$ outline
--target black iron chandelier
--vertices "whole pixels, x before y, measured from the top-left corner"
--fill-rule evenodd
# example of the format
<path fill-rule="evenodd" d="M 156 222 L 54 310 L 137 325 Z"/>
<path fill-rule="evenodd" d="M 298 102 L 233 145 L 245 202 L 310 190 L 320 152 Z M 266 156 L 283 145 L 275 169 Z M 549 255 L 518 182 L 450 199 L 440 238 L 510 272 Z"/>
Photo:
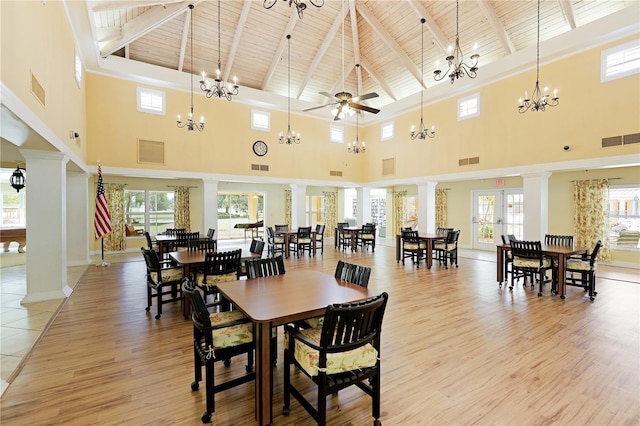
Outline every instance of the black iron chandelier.
<path fill-rule="evenodd" d="M 449 45 L 448 52 L 448 56 L 445 58 L 448 64 L 448 70 L 443 75 L 442 70 L 438 69 L 434 70 L 434 77 L 436 81 L 442 80 L 445 76 L 449 77 L 452 84 L 456 79 L 464 77 L 465 75 L 472 79 L 476 78 L 478 68 L 477 66 L 480 55 L 476 53 L 477 47 L 477 43 L 474 47 L 474 52 L 470 57 L 471 63 L 469 64 L 463 62 L 463 55 L 459 41 L 459 0 L 456 0 L 456 32 L 455 45 L 453 48 Z"/>
<path fill-rule="evenodd" d="M 536 81 L 533 93 L 530 99 L 526 90 L 524 98 L 520 98 L 519 101 L 518 112 L 523 113 L 529 110 L 534 111 L 545 111 L 545 107 L 556 107 L 559 103 L 559 98 L 557 95 L 557 89 L 554 89 L 553 93 L 553 97 L 549 100 L 548 88 L 544 86 L 544 94 L 540 89 L 539 82 L 540 32 L 540 0 L 538 0 L 537 42 L 536 71 Z"/>
<path fill-rule="evenodd" d="M 25 187 L 26 182 L 26 178 L 24 173 L 26 169 L 20 168 L 18 164 L 15 171 L 12 174 L 10 178 L 10 186 L 14 188 L 18 192 Z"/>
<path fill-rule="evenodd" d="M 424 123 L 423 116 L 423 102 L 424 84 L 423 80 L 424 76 L 424 25 L 426 21 L 425 18 L 421 18 L 422 31 L 421 46 L 422 50 L 421 81 L 421 91 L 420 114 L 420 122 L 419 127 L 417 133 L 415 130 L 415 126 L 411 126 L 410 136 L 413 141 L 417 138 L 423 140 L 427 137 L 431 138 L 435 137 L 435 126 L 432 126 L 430 131 Z"/>
<path fill-rule="evenodd" d="M 300 0 L 282 0 L 288 2 L 290 7 L 293 5 L 296 9 L 298 15 L 301 20 L 305 9 L 306 11 L 307 5 L 304 1 Z M 263 5 L 265 9 L 269 9 L 273 7 L 278 0 L 264 0 Z M 324 4 L 324 0 L 308 0 L 312 5 L 318 8 L 322 7 Z"/>
<path fill-rule="evenodd" d="M 290 99 L 291 101 L 290 92 L 290 63 L 291 55 L 290 50 L 291 36 L 289 33 L 286 37 L 288 41 L 288 99 L 288 112 L 287 116 L 288 120 L 287 131 L 286 133 L 280 132 L 279 137 L 279 144 L 285 144 L 290 145 L 294 143 L 299 144 L 301 140 L 300 137 L 300 133 L 295 133 L 297 132 L 291 130 L 290 117 Z"/>
<path fill-rule="evenodd" d="M 232 97 L 238 95 L 239 91 L 239 87 L 237 83 L 237 78 L 233 76 L 233 84 L 230 83 L 226 84 L 221 78 L 221 45 L 220 40 L 221 36 L 220 21 L 220 1 L 218 1 L 218 60 L 216 73 L 216 77 L 213 82 L 213 85 L 206 77 L 206 73 L 202 71 L 202 80 L 200 80 L 200 88 L 205 94 L 207 98 L 215 97 L 220 98 L 225 98 L 231 102 Z"/>
<path fill-rule="evenodd" d="M 188 131 L 192 131 L 197 130 L 201 132 L 204 130 L 204 117 L 200 116 L 200 123 L 196 124 L 193 119 L 193 75 L 192 71 L 193 65 L 193 11 L 194 5 L 190 3 L 189 7 L 190 11 L 190 38 L 191 42 L 190 51 L 190 74 L 191 96 L 191 103 L 190 110 L 187 121 L 183 123 L 179 114 L 177 117 L 177 127 L 182 128 L 186 127 Z"/>

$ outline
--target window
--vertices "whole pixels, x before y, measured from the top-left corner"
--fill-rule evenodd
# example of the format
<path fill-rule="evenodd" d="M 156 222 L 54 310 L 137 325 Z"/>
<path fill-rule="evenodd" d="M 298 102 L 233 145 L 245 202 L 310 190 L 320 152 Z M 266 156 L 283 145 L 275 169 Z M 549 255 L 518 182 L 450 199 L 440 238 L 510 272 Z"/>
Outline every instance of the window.
<path fill-rule="evenodd" d="M 26 222 L 25 197 L 25 192 L 16 192 L 10 189 L 9 191 L 1 193 L 2 199 L 2 225 L 17 226 L 24 226 Z"/>
<path fill-rule="evenodd" d="M 609 242 L 611 248 L 617 248 L 636 249 L 640 248 L 640 187 L 615 187 L 611 186 L 609 190 Z"/>
<path fill-rule="evenodd" d="M 392 122 L 388 122 L 390 123 L 385 123 L 381 125 L 381 141 L 389 140 L 390 139 L 394 138 L 394 123 Z"/>
<path fill-rule="evenodd" d="M 163 232 L 168 228 L 174 228 L 174 191 L 127 190 L 124 190 L 124 208 L 125 224 L 133 225 L 136 230 L 140 229 L 148 232 L 152 235 Z"/>
<path fill-rule="evenodd" d="M 236 239 L 245 238 L 250 232 L 245 233 L 245 229 L 234 227 L 238 224 L 254 223 L 264 219 L 264 193 L 246 192 L 229 193 L 219 192 L 217 199 L 218 221 L 218 229 L 216 233 L 218 240 L 225 239 Z M 264 228 L 257 228 L 258 235 L 263 232 Z"/>
<path fill-rule="evenodd" d="M 458 99 L 458 121 L 474 117 L 479 116 L 480 112 L 480 94 L 475 94 L 465 98 Z"/>
<path fill-rule="evenodd" d="M 268 112 L 256 110 L 252 110 L 251 115 L 251 128 L 255 130 L 266 131 L 270 131 L 270 113 Z"/>
<path fill-rule="evenodd" d="M 640 73 L 640 40 L 636 40 L 631 42 L 603 51 L 601 55 L 601 82 L 606 82 L 610 81 L 631 75 Z"/>
<path fill-rule="evenodd" d="M 306 226 L 311 226 L 314 231 L 316 226 L 318 224 L 324 223 L 324 196 L 305 196 L 306 210 Z"/>
<path fill-rule="evenodd" d="M 340 143 L 344 144 L 344 128 L 341 126 L 330 125 L 330 142 Z"/>
<path fill-rule="evenodd" d="M 137 111 L 142 112 L 161 115 L 165 115 L 165 93 L 163 92 L 140 87 L 137 87 Z"/>
<path fill-rule="evenodd" d="M 81 87 L 82 79 L 82 62 L 76 50 L 75 55 L 75 63 L 74 67 L 75 73 L 75 79 L 77 83 L 78 87 Z"/>

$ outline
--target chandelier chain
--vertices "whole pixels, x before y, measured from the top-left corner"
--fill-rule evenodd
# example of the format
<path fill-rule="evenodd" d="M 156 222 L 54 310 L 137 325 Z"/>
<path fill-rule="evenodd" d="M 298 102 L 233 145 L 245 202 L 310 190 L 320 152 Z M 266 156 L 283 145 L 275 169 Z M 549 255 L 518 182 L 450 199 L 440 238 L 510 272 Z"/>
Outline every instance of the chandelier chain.
<path fill-rule="evenodd" d="M 290 107 L 291 99 L 290 92 L 291 86 L 290 82 L 291 62 L 291 36 L 289 33 L 286 37 L 288 41 L 287 49 L 288 63 L 287 70 L 288 68 L 288 85 L 287 108 L 287 130 L 286 134 L 280 131 L 279 140 L 279 144 L 285 144 L 290 145 L 294 143 L 299 144 L 300 142 L 300 134 L 291 131 L 290 116 Z"/>
<path fill-rule="evenodd" d="M 426 125 L 425 127 L 423 116 L 423 96 L 425 88 L 424 87 L 424 25 L 426 21 L 423 17 L 421 21 L 421 77 L 420 108 L 420 122 L 419 127 L 417 133 L 415 130 L 415 126 L 412 126 L 410 133 L 411 140 L 415 140 L 417 138 L 423 140 L 427 137 L 431 138 L 435 137 L 435 129 L 433 125 L 430 131 Z"/>

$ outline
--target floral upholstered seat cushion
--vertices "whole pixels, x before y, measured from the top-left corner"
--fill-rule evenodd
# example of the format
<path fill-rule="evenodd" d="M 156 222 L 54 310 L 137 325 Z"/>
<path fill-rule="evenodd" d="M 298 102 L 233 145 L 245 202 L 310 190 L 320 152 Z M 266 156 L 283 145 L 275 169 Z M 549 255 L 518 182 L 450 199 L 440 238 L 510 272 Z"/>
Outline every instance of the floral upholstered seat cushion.
<path fill-rule="evenodd" d="M 223 312 L 215 312 L 210 314 L 210 321 L 213 326 L 219 326 L 237 321 L 246 318 L 240 311 L 225 311 Z"/>
<path fill-rule="evenodd" d="M 540 265 L 540 261 L 537 259 L 531 259 L 515 256 L 513 259 L 513 265 L 517 267 L 532 268 L 550 268 L 552 260 L 550 258 L 546 257 L 543 258 L 542 265 Z"/>
<path fill-rule="evenodd" d="M 197 280 L 197 285 L 202 287 L 203 286 L 210 286 L 225 282 L 234 281 L 238 280 L 237 274 L 234 272 L 229 274 L 219 275 L 207 275 L 205 284 L 205 275 L 198 275 Z"/>
<path fill-rule="evenodd" d="M 574 259 L 568 259 L 567 261 L 566 268 L 570 270 L 590 271 L 591 270 L 591 266 L 589 261 L 585 261 Z M 593 264 L 593 269 L 595 270 L 597 266 L 597 262 Z"/>
<path fill-rule="evenodd" d="M 372 234 L 362 234 L 361 237 L 361 239 L 370 240 L 374 240 L 375 238 L 376 237 Z"/>
<path fill-rule="evenodd" d="M 453 251 L 456 247 L 456 245 L 454 244 L 447 245 L 446 243 L 442 242 L 436 242 L 434 245 L 434 249 L 438 250 Z"/>
<path fill-rule="evenodd" d="M 378 352 L 370 343 L 358 348 L 350 351 L 328 354 L 327 359 L 326 374 L 335 374 L 374 366 L 377 362 Z M 294 357 L 306 372 L 311 376 L 317 376 L 320 371 L 319 364 L 319 352 L 296 339 L 295 344 Z M 319 343 L 322 330 L 321 328 L 312 328 L 299 331 L 315 342 Z M 288 344 L 288 339 L 285 339 L 285 344 Z"/>
<path fill-rule="evenodd" d="M 280 236 L 275 236 L 274 239 L 274 243 L 279 244 L 284 244 L 284 237 Z"/>
<path fill-rule="evenodd" d="M 177 281 L 181 280 L 184 276 L 183 270 L 182 266 L 177 268 L 170 268 L 162 269 L 161 274 L 162 278 L 162 282 L 166 282 Z M 160 282 L 158 279 L 158 272 L 150 272 L 150 276 L 153 282 L 160 284 Z"/>
<path fill-rule="evenodd" d="M 319 317 L 310 318 L 303 321 L 308 324 L 311 328 L 322 328 L 323 323 L 324 319 L 324 316 L 317 316 Z"/>
<path fill-rule="evenodd" d="M 253 341 L 253 326 L 251 322 L 216 329 L 212 331 L 213 337 L 213 342 L 214 350 L 222 348 L 237 346 L 245 343 L 249 343 Z"/>
<path fill-rule="evenodd" d="M 298 238 L 300 239 L 296 239 L 296 242 L 300 244 L 308 244 L 312 242 L 311 238 Z"/>
<path fill-rule="evenodd" d="M 418 242 L 414 243 L 406 243 L 406 241 L 403 245 L 403 249 L 408 250 L 418 250 L 419 248 L 423 248 Z"/>

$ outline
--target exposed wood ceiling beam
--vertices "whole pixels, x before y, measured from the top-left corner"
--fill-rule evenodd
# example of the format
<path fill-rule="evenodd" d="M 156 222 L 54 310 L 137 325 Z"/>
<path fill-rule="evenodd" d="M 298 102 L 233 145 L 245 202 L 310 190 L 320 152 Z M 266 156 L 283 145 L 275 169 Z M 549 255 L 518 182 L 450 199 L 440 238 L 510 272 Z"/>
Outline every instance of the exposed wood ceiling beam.
<path fill-rule="evenodd" d="M 186 1 L 165 6 L 155 6 L 136 18 L 124 24 L 121 36 L 117 39 L 113 40 L 105 45 L 100 52 L 100 57 L 106 57 L 128 44 L 134 41 L 188 10 L 188 5 Z"/>
<path fill-rule="evenodd" d="M 434 42 L 439 46 L 443 53 L 446 53 L 448 47 L 450 43 L 443 32 L 429 13 L 422 4 L 416 1 L 411 0 L 407 0 L 408 2 L 420 17 L 425 19 L 425 25 L 427 29 L 431 32 L 434 38 Z"/>
<path fill-rule="evenodd" d="M 571 0 L 557 0 L 560 6 L 563 14 L 566 21 L 569 25 L 571 29 L 575 29 L 577 26 L 576 22 L 574 9 Z"/>
<path fill-rule="evenodd" d="M 385 80 L 378 75 L 372 65 L 363 57 L 361 57 L 361 67 L 365 69 L 369 74 L 374 81 L 387 93 L 387 95 L 395 101 L 397 101 L 397 98 L 393 92 L 391 88 L 386 82 Z"/>
<path fill-rule="evenodd" d="M 185 15 L 184 23 L 183 28 L 180 45 L 180 51 L 179 58 L 177 66 L 177 71 L 183 71 L 185 54 L 186 54 L 186 47 L 189 34 L 189 29 L 192 17 L 192 13 L 190 13 Z M 193 67 L 193 64 L 189 64 L 191 68 Z M 191 70 L 192 75 L 194 70 L 192 69 Z M 190 48 L 193 49 L 193 44 Z"/>
<path fill-rule="evenodd" d="M 343 23 L 346 16 L 347 10 L 342 8 L 325 37 L 314 58 L 308 68 L 305 76 L 301 84 L 298 89 L 298 93 L 296 98 L 300 98 L 300 97 L 309 81 L 314 74 L 321 61 L 329 47 L 338 30 Z"/>
<path fill-rule="evenodd" d="M 517 52 L 509 36 L 504 27 L 498 18 L 491 4 L 485 1 L 481 0 L 477 0 L 478 5 L 484 14 L 487 18 L 489 23 L 492 27 L 502 44 L 504 49 L 510 54 Z"/>
<path fill-rule="evenodd" d="M 357 19 L 356 13 L 355 0 L 349 0 L 349 11 L 352 33 L 354 60 L 356 64 L 360 64 L 359 38 L 358 32 Z M 357 93 L 363 93 L 362 88 L 362 80 L 361 73 L 356 73 L 357 83 Z"/>
<path fill-rule="evenodd" d="M 357 4 L 357 10 L 360 14 L 367 22 L 383 41 L 401 61 L 404 65 L 418 81 L 422 81 L 420 71 L 398 44 L 364 4 Z"/>
<path fill-rule="evenodd" d="M 286 39 L 286 35 L 291 34 L 295 26 L 299 20 L 297 14 L 297 12 L 293 9 L 286 27 L 284 34 L 280 38 L 280 42 L 273 56 L 272 61 L 266 74 L 261 87 L 261 90 L 266 90 L 272 79 L 276 69 L 279 63 L 287 43 Z"/>
<path fill-rule="evenodd" d="M 95 1 L 91 2 L 92 6 L 91 11 L 96 12 L 120 9 L 128 9 L 136 7 L 143 7 L 162 6 L 173 3 L 181 3 L 188 4 L 183 0 L 167 0 L 163 1 L 153 0 L 127 0 L 113 1 L 110 0 L 106 1 Z"/>
<path fill-rule="evenodd" d="M 229 54 L 223 75 L 223 81 L 229 81 L 229 77 L 231 73 L 231 71 L 237 52 L 245 25 L 249 12 L 251 5 L 251 0 L 245 0 L 243 6 L 239 19 L 236 25 L 236 30 L 234 35 L 233 42 Z"/>

